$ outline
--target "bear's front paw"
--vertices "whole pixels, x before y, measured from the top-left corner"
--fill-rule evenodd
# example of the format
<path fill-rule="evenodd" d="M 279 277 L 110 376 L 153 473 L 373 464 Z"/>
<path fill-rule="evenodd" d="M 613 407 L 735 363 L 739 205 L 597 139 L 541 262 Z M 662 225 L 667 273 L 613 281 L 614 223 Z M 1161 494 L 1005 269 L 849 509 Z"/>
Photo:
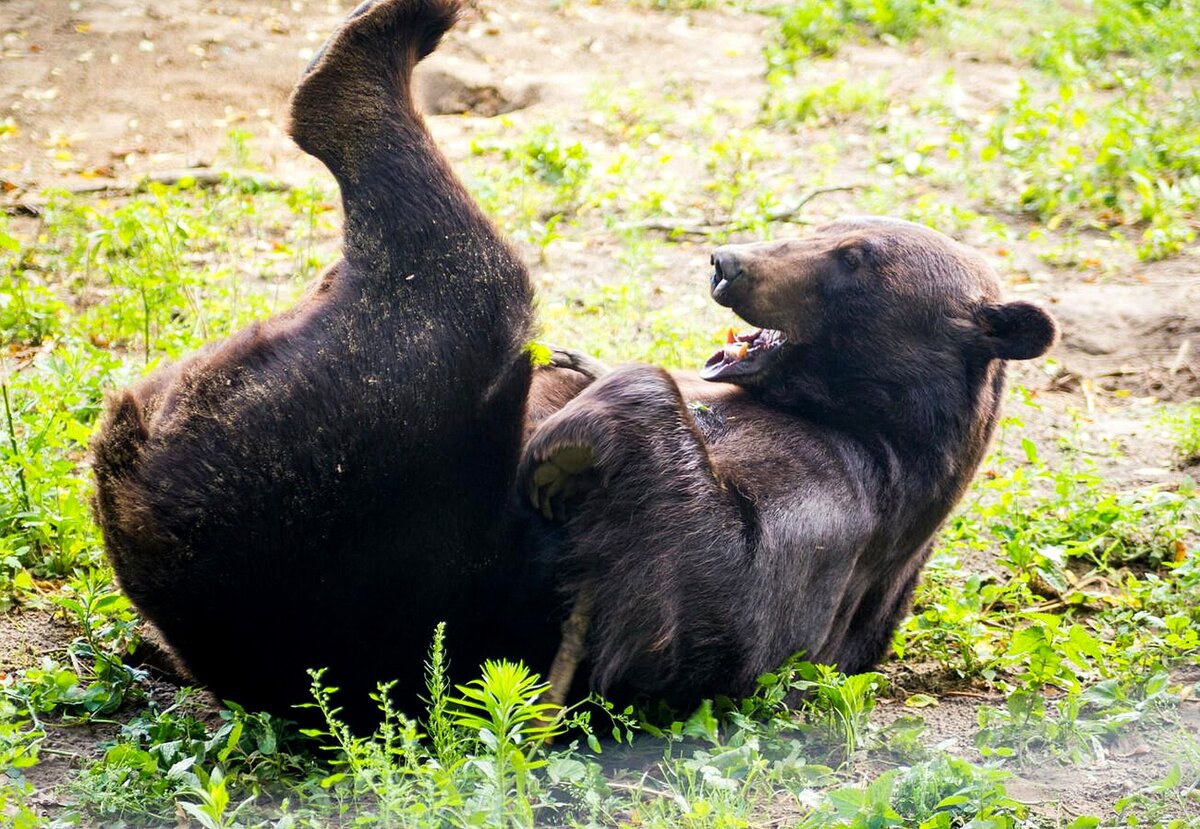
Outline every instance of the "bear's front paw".
<path fill-rule="evenodd" d="M 548 521 L 565 523 L 576 505 L 582 501 L 588 493 L 600 486 L 600 475 L 595 462 L 595 455 L 591 446 L 574 444 L 544 444 L 540 446 L 530 445 L 522 464 L 522 479 L 525 492 L 534 508 Z"/>

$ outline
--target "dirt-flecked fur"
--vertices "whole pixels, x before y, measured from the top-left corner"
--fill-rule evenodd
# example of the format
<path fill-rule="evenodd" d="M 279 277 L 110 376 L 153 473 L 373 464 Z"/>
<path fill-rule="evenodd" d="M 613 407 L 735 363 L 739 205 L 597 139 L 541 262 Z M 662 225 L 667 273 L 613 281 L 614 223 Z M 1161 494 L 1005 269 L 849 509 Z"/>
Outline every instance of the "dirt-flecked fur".
<path fill-rule="evenodd" d="M 682 707 L 717 693 L 751 692 L 755 678 L 798 651 L 852 673 L 876 665 L 908 603 L 934 533 L 963 493 L 985 453 L 998 418 L 1007 361 L 1043 354 L 1057 336 L 1053 319 L 1031 303 L 1000 301 L 997 278 L 979 255 L 929 229 L 894 220 L 852 219 L 828 225 L 807 239 L 725 247 L 716 252 L 730 280 L 714 279 L 713 297 L 756 326 L 779 330 L 787 339 L 755 372 L 714 384 L 640 365 L 620 368 L 596 382 L 537 428 L 523 457 L 519 484 L 546 516 L 566 517 L 565 525 L 549 527 L 561 542 L 556 568 L 569 596 L 585 588 L 592 592 L 591 684 L 608 694 L 659 696 Z"/>
<path fill-rule="evenodd" d="M 531 332 L 531 290 L 526 270 L 458 183 L 415 110 L 410 93 L 411 70 L 454 22 L 458 0 L 381 0 L 360 6 L 315 59 L 293 95 L 290 130 L 298 144 L 329 167 L 341 189 L 345 215 L 344 255 L 294 309 L 235 334 L 113 396 L 95 441 L 96 511 L 118 580 L 142 613 L 157 626 L 198 682 L 247 706 L 285 713 L 307 698 L 305 669 L 325 666 L 352 718 L 362 719 L 376 681 L 398 679 L 401 702 L 416 702 L 424 654 L 438 620 L 450 620 L 449 641 L 457 661 L 472 671 L 482 657 L 503 653 L 509 588 L 497 574 L 516 572 L 508 514 L 532 369 L 524 349 Z"/>

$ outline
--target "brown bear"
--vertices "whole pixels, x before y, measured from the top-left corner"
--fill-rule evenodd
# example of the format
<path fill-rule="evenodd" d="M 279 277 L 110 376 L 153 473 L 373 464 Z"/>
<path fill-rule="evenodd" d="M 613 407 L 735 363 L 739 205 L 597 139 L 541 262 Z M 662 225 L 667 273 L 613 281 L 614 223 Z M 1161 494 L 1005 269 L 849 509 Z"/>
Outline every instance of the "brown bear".
<path fill-rule="evenodd" d="M 456 180 L 415 110 L 409 87 L 413 66 L 434 48 L 457 14 L 459 0 L 375 0 L 359 7 L 313 61 L 292 97 L 290 131 L 297 144 L 327 165 L 340 186 L 345 214 L 344 255 L 298 305 L 154 374 L 113 397 L 93 445 L 97 514 L 118 582 L 199 681 L 223 698 L 286 715 L 308 698 L 306 668 L 327 667 L 352 720 L 370 722 L 375 683 L 399 678 L 398 701 L 411 706 L 422 689 L 422 662 L 438 620 L 449 620 L 448 641 L 457 663 L 472 672 L 483 658 L 506 653 L 521 625 L 507 578 L 521 573 L 512 495 L 531 383 L 531 288 L 526 269 Z M 557 633 L 548 630 L 538 648 L 514 654 L 546 662 Z M 553 401 L 536 406 L 539 417 L 561 404 Z"/>
<path fill-rule="evenodd" d="M 307 668 L 326 666 L 353 723 L 370 722 L 374 684 L 396 678 L 400 706 L 415 708 L 426 648 L 437 621 L 448 620 L 451 652 L 464 671 L 502 654 L 544 667 L 557 644 L 561 606 L 546 583 L 594 595 L 593 684 L 604 690 L 646 692 L 684 703 L 716 691 L 739 692 L 797 648 L 853 671 L 875 662 L 908 598 L 933 533 L 977 467 L 995 421 L 1005 360 L 1036 356 L 1051 343 L 1054 324 L 1032 305 L 999 303 L 995 278 L 971 253 L 924 229 L 880 221 L 843 223 L 807 241 L 720 249 L 713 296 L 764 329 L 729 345 L 704 371 L 709 386 L 648 368 L 623 368 L 582 391 L 599 367 L 558 353 L 553 370 L 533 371 L 525 347 L 531 328 L 531 289 L 525 269 L 457 182 L 412 105 L 410 72 L 453 22 L 459 0 L 372 0 L 356 10 L 314 61 L 293 96 L 291 131 L 299 146 L 324 161 L 342 188 L 346 253 L 296 308 L 214 344 L 113 397 L 94 443 L 97 514 L 118 581 L 197 679 L 220 696 L 285 715 L 306 698 Z M 516 506 L 527 487 L 543 512 L 571 519 L 556 525 Z M 524 438 L 531 433 L 521 490 L 514 486 Z"/>
<path fill-rule="evenodd" d="M 1054 342 L 1057 326 L 1045 312 L 1027 302 L 1001 302 L 997 277 L 978 254 L 932 230 L 895 219 L 857 218 L 834 222 L 805 239 L 722 247 L 713 254 L 712 297 L 759 329 L 731 340 L 694 378 L 640 365 L 621 368 L 599 380 L 537 427 L 523 455 L 519 482 L 557 541 L 553 568 L 567 595 L 591 606 L 587 644 L 593 688 L 614 696 L 647 695 L 684 707 L 715 694 L 746 694 L 759 676 L 798 652 L 853 673 L 878 663 L 908 603 L 938 527 L 959 500 L 983 458 L 999 414 L 1005 381 L 1005 361 L 1038 357 Z"/>

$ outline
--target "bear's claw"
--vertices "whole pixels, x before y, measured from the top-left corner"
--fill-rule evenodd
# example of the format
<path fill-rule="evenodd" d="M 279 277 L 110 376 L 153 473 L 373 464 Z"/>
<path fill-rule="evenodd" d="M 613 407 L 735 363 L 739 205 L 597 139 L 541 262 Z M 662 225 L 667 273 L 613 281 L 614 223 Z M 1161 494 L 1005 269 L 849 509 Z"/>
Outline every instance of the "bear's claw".
<path fill-rule="evenodd" d="M 554 448 L 537 461 L 529 478 L 528 493 L 532 506 L 548 521 L 566 523 L 571 507 L 596 487 L 599 481 L 592 447 L 577 445 L 567 445 Z"/>

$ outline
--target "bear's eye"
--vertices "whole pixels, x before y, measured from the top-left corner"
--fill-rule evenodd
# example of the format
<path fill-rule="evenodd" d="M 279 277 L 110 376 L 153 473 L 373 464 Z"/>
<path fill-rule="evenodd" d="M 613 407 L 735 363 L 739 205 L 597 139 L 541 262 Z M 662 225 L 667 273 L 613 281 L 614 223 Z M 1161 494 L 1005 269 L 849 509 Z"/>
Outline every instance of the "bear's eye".
<path fill-rule="evenodd" d="M 836 255 L 841 265 L 849 271 L 855 271 L 862 265 L 862 253 L 858 248 L 851 247 L 837 249 Z"/>

